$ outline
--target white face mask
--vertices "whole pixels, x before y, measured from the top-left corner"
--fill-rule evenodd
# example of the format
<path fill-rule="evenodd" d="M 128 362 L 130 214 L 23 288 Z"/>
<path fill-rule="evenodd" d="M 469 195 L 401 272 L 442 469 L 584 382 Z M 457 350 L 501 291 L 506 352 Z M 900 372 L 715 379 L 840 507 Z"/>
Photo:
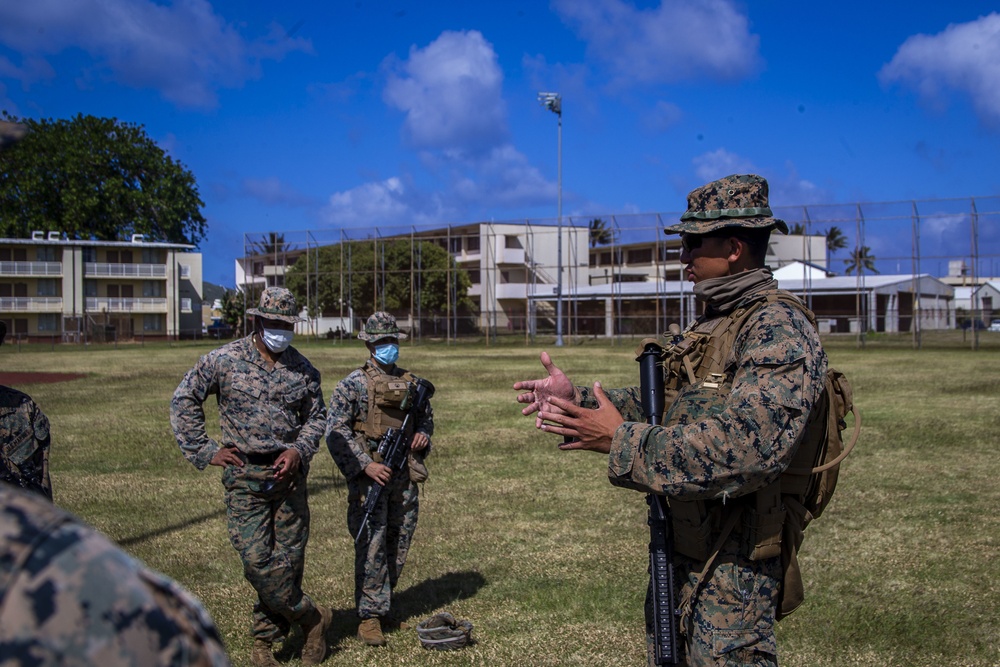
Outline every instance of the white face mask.
<path fill-rule="evenodd" d="M 261 327 L 261 338 L 265 345 L 271 352 L 278 353 L 282 352 L 289 346 L 292 341 L 294 336 L 294 332 L 290 330 Z"/>

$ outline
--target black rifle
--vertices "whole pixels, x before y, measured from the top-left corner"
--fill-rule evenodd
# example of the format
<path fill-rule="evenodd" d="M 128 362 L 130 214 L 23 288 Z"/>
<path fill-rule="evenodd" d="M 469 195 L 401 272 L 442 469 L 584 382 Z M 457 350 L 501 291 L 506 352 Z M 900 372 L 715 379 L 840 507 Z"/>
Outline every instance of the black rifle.
<path fill-rule="evenodd" d="M 652 604 L 655 657 L 654 665 L 678 665 L 676 607 L 674 595 L 673 535 L 672 537 L 670 510 L 663 495 L 647 494 L 649 507 L 648 522 L 650 529 L 650 585 L 649 594 Z M 660 425 L 664 408 L 664 382 L 662 364 L 663 349 L 656 342 L 649 342 L 637 359 L 640 364 L 640 388 L 642 408 L 649 424 Z"/>
<path fill-rule="evenodd" d="M 430 399 L 434 393 L 435 389 L 432 383 L 423 379 L 418 379 L 410 385 L 407 399 L 409 406 L 400 428 L 389 428 L 380 440 L 377 451 L 382 456 L 382 463 L 391 469 L 393 474 L 403 469 L 406 465 L 413 434 L 407 435 L 416 416 L 424 412 Z M 367 524 L 379 501 L 385 487 L 374 480 L 365 499 L 363 508 L 365 512 L 363 520 L 355 539 L 356 544 L 364 532 Z"/>

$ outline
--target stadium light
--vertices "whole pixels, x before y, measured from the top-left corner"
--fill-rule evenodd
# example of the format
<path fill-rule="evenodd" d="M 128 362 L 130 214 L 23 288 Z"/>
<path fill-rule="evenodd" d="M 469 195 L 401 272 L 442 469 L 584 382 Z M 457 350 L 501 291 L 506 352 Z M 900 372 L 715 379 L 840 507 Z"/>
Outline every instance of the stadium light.
<path fill-rule="evenodd" d="M 557 247 L 556 322 L 556 338 L 555 345 L 559 347 L 563 346 L 562 287 L 562 164 L 561 133 L 562 123 L 561 94 L 554 92 L 538 92 L 538 100 L 543 106 L 557 115 L 558 119 L 558 217 L 557 228 L 558 232 Z"/>

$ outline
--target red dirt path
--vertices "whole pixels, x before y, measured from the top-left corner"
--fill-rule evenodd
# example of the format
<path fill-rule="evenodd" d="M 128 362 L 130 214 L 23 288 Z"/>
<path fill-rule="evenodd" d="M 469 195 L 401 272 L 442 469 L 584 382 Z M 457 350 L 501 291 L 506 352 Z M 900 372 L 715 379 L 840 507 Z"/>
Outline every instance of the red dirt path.
<path fill-rule="evenodd" d="M 16 386 L 24 384 L 43 384 L 63 382 L 86 377 L 86 374 L 76 373 L 42 372 L 8 372 L 0 371 L 0 385 L 11 386 Z"/>

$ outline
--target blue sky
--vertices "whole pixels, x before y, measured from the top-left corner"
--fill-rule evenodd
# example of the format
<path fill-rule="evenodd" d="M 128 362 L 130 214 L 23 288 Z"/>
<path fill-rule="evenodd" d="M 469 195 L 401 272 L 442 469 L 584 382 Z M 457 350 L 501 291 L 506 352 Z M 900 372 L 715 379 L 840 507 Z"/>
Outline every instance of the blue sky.
<path fill-rule="evenodd" d="M 195 174 L 210 228 L 203 244 L 206 280 L 232 286 L 234 259 L 242 254 L 244 232 L 353 229 L 555 216 L 558 190 L 557 118 L 536 101 L 538 91 L 558 91 L 563 97 L 563 214 L 581 216 L 683 210 L 688 190 L 733 172 L 757 172 L 770 180 L 772 206 L 999 196 L 1000 184 L 1000 14 L 991 2 L 784 2 L 571 0 L 447 2 L 410 0 L 305 2 L 94 0 L 0 0 L 0 108 L 23 118 L 68 118 L 82 112 L 142 124 L 151 137 Z M 866 239 L 878 255 L 909 238 L 870 225 Z M 969 246 L 959 218 L 938 228 L 940 243 L 959 237 L 958 253 Z M 980 250 L 994 254 L 1000 241 L 994 222 L 980 226 Z"/>

